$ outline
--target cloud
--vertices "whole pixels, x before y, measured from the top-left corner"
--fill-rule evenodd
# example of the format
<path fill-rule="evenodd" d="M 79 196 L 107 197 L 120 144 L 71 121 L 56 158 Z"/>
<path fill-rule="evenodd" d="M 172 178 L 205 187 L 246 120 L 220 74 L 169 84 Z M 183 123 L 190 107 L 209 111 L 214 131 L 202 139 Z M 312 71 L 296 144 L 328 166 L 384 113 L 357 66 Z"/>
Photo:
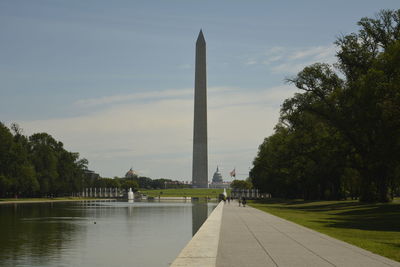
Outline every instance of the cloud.
<path fill-rule="evenodd" d="M 298 72 L 306 66 L 318 62 L 322 62 L 331 64 L 335 62 L 336 48 L 334 45 L 329 45 L 325 46 L 317 46 L 298 48 L 277 46 L 266 49 L 264 52 L 260 53 L 256 56 L 249 57 L 249 58 L 245 65 L 252 65 L 259 64 L 265 65 L 269 69 L 276 73 L 285 73 L 292 74 Z"/>
<path fill-rule="evenodd" d="M 142 174 L 153 178 L 162 177 L 185 180 L 190 180 L 191 174 L 193 111 L 193 90 L 182 89 L 164 91 L 112 96 L 82 100 L 77 103 L 81 105 L 97 105 L 110 104 L 99 110 L 77 117 L 58 119 L 29 121 L 21 122 L 21 126 L 29 134 L 36 132 L 47 132 L 63 142 L 68 150 L 78 151 L 90 161 L 90 168 L 107 177 L 121 176 L 132 166 Z M 279 116 L 279 105 L 286 98 L 294 94 L 294 89 L 288 86 L 276 87 L 249 91 L 248 89 L 225 87 L 213 87 L 208 90 L 209 169 L 211 177 L 217 165 L 226 166 L 227 170 L 236 167 L 247 172 L 260 144 L 265 137 L 271 134 Z"/>
<path fill-rule="evenodd" d="M 262 63 L 267 65 L 278 61 L 282 59 L 283 57 L 283 55 L 273 55 L 275 56 L 267 57 L 269 58 L 263 60 Z"/>
<path fill-rule="evenodd" d="M 190 64 L 182 64 L 177 66 L 179 67 L 177 68 L 185 70 L 188 69 L 192 69 L 192 65 Z"/>
<path fill-rule="evenodd" d="M 99 106 L 97 105 L 114 104 L 121 103 L 125 102 L 140 101 L 152 99 L 163 99 L 177 97 L 185 97 L 191 94 L 193 89 L 185 89 L 181 90 L 176 90 L 156 91 L 136 93 L 131 94 L 119 95 L 106 96 L 98 98 L 82 99 L 75 102 L 74 105 L 78 107 Z"/>
<path fill-rule="evenodd" d="M 272 67 L 272 71 L 281 73 L 285 72 L 290 73 L 296 73 L 300 71 L 305 67 L 309 65 L 313 64 L 317 62 L 321 62 L 331 64 L 335 63 L 336 47 L 332 45 L 327 46 L 321 46 L 311 47 L 303 49 L 298 49 L 288 53 L 286 57 L 281 63 Z"/>
<path fill-rule="evenodd" d="M 317 60 L 329 62 L 332 62 L 336 53 L 336 49 L 334 45 L 330 45 L 328 46 L 321 46 L 311 47 L 303 49 L 293 51 L 288 57 L 288 60 L 299 60 L 304 59 L 308 61 L 313 60 Z"/>
<path fill-rule="evenodd" d="M 249 58 L 245 63 L 245 65 L 254 65 L 258 63 L 255 59 Z"/>
<path fill-rule="evenodd" d="M 263 54 L 266 56 L 276 55 L 277 54 L 281 54 L 287 50 L 287 48 L 282 46 L 274 46 L 276 47 L 272 47 L 267 49 L 266 50 Z"/>
<path fill-rule="evenodd" d="M 273 72 L 278 73 L 288 73 L 292 74 L 300 72 L 303 68 L 315 62 L 309 61 L 309 62 L 297 63 L 292 63 L 288 62 L 273 66 L 271 69 Z"/>

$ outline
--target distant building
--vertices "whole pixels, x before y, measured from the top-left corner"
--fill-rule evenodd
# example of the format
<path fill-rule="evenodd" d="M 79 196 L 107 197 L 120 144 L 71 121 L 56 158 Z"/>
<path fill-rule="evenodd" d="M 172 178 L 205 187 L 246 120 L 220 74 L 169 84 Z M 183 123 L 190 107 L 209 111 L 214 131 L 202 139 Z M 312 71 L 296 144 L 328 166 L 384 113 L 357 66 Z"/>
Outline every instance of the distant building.
<path fill-rule="evenodd" d="M 93 181 L 100 178 L 100 175 L 99 174 L 94 172 L 94 171 L 86 169 L 85 171 L 84 169 L 84 173 L 86 177 L 92 181 Z"/>
<path fill-rule="evenodd" d="M 86 169 L 85 171 L 84 169 L 84 172 L 87 177 L 95 179 L 100 178 L 100 175 L 91 170 Z"/>
<path fill-rule="evenodd" d="M 230 186 L 230 182 L 224 182 L 221 173 L 219 172 L 219 168 L 217 165 L 217 168 L 214 174 L 212 179 L 212 183 L 209 186 L 209 188 L 229 188 Z"/>
<path fill-rule="evenodd" d="M 135 171 L 131 168 L 130 169 L 125 175 L 125 178 L 137 178 L 138 176 L 137 172 Z"/>
<path fill-rule="evenodd" d="M 217 165 L 217 168 L 214 174 L 212 179 L 212 183 L 222 183 L 223 181 L 221 173 L 219 172 L 219 168 Z"/>

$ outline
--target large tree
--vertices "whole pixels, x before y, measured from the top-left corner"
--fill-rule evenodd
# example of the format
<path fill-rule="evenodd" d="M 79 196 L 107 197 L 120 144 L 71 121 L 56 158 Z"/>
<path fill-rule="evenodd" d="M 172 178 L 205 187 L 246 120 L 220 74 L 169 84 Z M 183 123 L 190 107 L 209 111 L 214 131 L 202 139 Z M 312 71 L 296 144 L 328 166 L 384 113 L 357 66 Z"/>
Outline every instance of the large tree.
<path fill-rule="evenodd" d="M 358 160 L 355 166 L 361 174 L 362 189 L 361 198 L 365 201 L 389 201 L 391 197 L 390 192 L 391 186 L 398 178 L 395 170 L 399 163 L 400 119 L 399 115 L 400 95 L 400 10 L 394 11 L 385 10 L 380 12 L 375 19 L 364 18 L 358 23 L 361 28 L 358 32 L 339 38 L 336 43 L 339 49 L 337 56 L 339 61 L 334 67 L 324 64 L 317 64 L 307 67 L 291 80 L 296 86 L 305 92 L 294 97 L 298 108 L 314 114 L 340 131 L 356 151 Z"/>
<path fill-rule="evenodd" d="M 66 151 L 61 142 L 57 141 L 50 135 L 46 133 L 38 133 L 28 137 L 24 135 L 22 129 L 15 123 L 11 125 L 11 130 L 2 123 L 0 123 L 0 195 L 4 197 L 16 196 L 59 195 L 69 194 L 73 192 L 77 192 L 82 190 L 85 177 L 84 172 L 87 168 L 88 161 L 85 159 L 79 159 L 79 154 Z"/>
<path fill-rule="evenodd" d="M 282 108 L 281 123 L 274 135 L 261 146 L 253 168 L 254 180 L 261 180 L 259 174 L 269 165 L 284 155 L 290 163 L 288 167 L 282 162 L 271 166 L 283 165 L 287 170 L 278 172 L 272 179 L 284 179 L 285 183 L 279 181 L 280 186 L 287 184 L 294 188 L 304 187 L 304 181 L 311 180 L 313 185 L 317 184 L 330 190 L 338 197 L 346 190 L 355 193 L 359 190 L 353 187 L 359 187 L 361 201 L 390 201 L 394 190 L 399 183 L 400 149 L 400 11 L 383 10 L 374 18 L 362 18 L 358 24 L 361 29 L 356 33 L 340 37 L 336 42 L 338 62 L 332 66 L 327 64 L 317 63 L 305 68 L 295 77 L 287 80 L 303 91 L 290 99 L 286 100 Z M 263 164 L 258 163 L 265 157 L 270 158 Z M 261 150 L 271 150 L 268 155 Z M 262 182 L 253 180 L 254 185 Z"/>

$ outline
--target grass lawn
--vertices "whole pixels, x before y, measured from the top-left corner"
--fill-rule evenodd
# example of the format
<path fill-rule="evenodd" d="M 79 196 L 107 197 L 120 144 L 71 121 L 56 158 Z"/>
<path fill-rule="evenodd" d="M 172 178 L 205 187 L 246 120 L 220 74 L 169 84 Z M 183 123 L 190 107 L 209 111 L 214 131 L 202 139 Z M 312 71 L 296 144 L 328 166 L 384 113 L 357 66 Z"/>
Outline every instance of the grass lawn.
<path fill-rule="evenodd" d="M 149 196 L 158 197 L 159 195 L 162 197 L 185 197 L 183 196 L 190 197 L 204 197 L 217 198 L 219 194 L 223 193 L 223 189 L 197 189 L 186 188 L 182 189 L 167 189 L 149 190 L 139 189 L 140 192 Z M 229 192 L 229 190 L 226 191 Z"/>
<path fill-rule="evenodd" d="M 357 201 L 326 201 L 312 202 L 300 201 L 278 200 L 271 199 L 263 202 L 250 201 L 250 205 L 259 209 L 328 235 L 397 261 L 400 261 L 400 202 L 397 200 L 392 203 L 384 204 L 362 204 Z"/>

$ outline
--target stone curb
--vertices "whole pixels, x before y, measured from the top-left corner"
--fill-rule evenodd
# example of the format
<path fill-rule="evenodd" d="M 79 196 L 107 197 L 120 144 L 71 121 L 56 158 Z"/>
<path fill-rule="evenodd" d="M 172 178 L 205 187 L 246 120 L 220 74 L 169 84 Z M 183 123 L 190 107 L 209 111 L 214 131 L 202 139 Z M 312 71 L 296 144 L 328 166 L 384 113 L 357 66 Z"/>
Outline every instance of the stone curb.
<path fill-rule="evenodd" d="M 221 201 L 213 211 L 198 231 L 189 242 L 182 250 L 178 256 L 173 262 L 170 266 L 175 267 L 183 267 L 181 266 L 194 267 L 198 266 L 201 267 L 216 267 L 216 262 L 220 233 L 223 209 L 224 203 Z"/>

